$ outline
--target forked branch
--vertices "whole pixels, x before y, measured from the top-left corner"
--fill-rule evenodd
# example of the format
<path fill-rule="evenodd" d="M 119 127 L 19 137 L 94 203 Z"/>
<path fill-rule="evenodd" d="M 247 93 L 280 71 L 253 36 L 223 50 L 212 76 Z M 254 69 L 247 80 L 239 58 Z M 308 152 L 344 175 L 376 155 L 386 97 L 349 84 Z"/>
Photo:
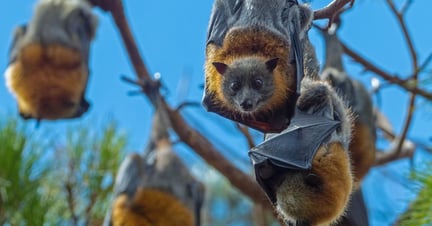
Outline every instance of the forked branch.
<path fill-rule="evenodd" d="M 272 206 L 261 189 L 252 177 L 238 169 L 229 161 L 203 136 L 197 131 L 188 125 L 179 112 L 169 106 L 159 92 L 159 89 L 146 89 L 147 85 L 156 83 L 157 81 L 151 79 L 140 53 L 139 52 L 125 15 L 122 0 L 92 0 L 92 4 L 110 12 L 119 31 L 138 79 L 137 85 L 147 84 L 141 90 L 152 100 L 152 96 L 158 96 L 163 108 L 167 113 L 171 121 L 172 126 L 178 137 L 200 156 L 210 165 L 223 174 L 230 182 L 234 186 L 256 203 L 260 204 L 273 212 Z M 156 103 L 151 100 L 152 104 Z M 149 87 L 158 87 L 152 86 Z"/>
<path fill-rule="evenodd" d="M 325 19 L 329 19 L 329 23 L 327 24 L 331 25 L 332 24 L 334 19 L 344 10 L 351 7 L 354 4 L 355 0 L 334 0 L 326 6 L 321 9 L 315 10 L 314 13 L 314 20 Z"/>

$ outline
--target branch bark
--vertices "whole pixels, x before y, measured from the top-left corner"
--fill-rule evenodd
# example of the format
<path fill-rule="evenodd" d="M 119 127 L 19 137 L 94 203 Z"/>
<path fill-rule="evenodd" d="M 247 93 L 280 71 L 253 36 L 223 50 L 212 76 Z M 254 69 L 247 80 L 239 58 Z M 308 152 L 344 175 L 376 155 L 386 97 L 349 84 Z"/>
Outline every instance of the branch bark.
<path fill-rule="evenodd" d="M 247 196 L 254 202 L 266 207 L 267 210 L 274 212 L 273 208 L 264 193 L 253 178 L 240 170 L 224 157 L 220 153 L 207 139 L 194 129 L 189 126 L 178 111 L 172 109 L 161 96 L 158 89 L 146 89 L 144 85 L 143 92 L 151 99 L 155 94 L 151 92 L 157 92 L 157 96 L 160 98 L 160 102 L 163 108 L 167 113 L 170 119 L 173 128 L 181 140 L 189 146 L 209 164 L 224 175 L 230 182 L 234 186 Z M 97 6 L 110 12 L 119 31 L 131 62 L 137 76 L 141 84 L 156 84 L 157 81 L 152 80 L 141 56 L 139 52 L 125 15 L 122 0 L 95 0 L 91 2 Z M 151 100 L 152 104 L 157 103 Z"/>
<path fill-rule="evenodd" d="M 417 145 L 413 142 L 405 138 L 402 142 L 400 138 L 396 136 L 390 123 L 386 117 L 378 110 L 375 110 L 376 122 L 377 129 L 380 129 L 384 134 L 385 138 L 391 142 L 390 148 L 384 152 L 378 152 L 376 157 L 375 166 L 383 165 L 388 163 L 394 161 L 404 158 L 411 158 L 413 155 Z M 399 145 L 401 142 L 402 144 L 399 148 Z"/>
<path fill-rule="evenodd" d="M 394 76 L 385 71 L 372 63 L 350 48 L 346 44 L 341 41 L 341 43 L 344 53 L 350 57 L 355 61 L 363 66 L 366 70 L 371 71 L 390 83 L 395 84 L 409 92 L 414 93 L 423 97 L 429 100 L 432 100 L 432 93 L 425 90 L 418 88 L 415 84 L 418 82 L 411 79 L 405 80 L 400 79 L 398 76 Z"/>
<path fill-rule="evenodd" d="M 334 0 L 326 6 L 321 9 L 314 11 L 314 20 L 325 19 L 329 19 L 329 25 L 332 24 L 334 18 L 342 11 L 343 11 L 345 6 L 349 3 L 350 3 L 350 7 L 354 4 L 355 0 Z"/>

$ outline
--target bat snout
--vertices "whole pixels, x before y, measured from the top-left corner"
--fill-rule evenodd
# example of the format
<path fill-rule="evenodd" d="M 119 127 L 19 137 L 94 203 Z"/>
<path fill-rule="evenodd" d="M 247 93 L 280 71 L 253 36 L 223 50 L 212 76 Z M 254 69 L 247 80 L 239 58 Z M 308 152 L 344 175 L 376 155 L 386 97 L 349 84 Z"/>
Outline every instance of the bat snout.
<path fill-rule="evenodd" d="M 21 118 L 25 120 L 32 119 L 33 118 L 30 114 L 26 113 L 20 111 L 19 114 Z"/>
<path fill-rule="evenodd" d="M 85 113 L 87 112 L 90 107 L 90 103 L 86 100 L 83 98 L 80 103 L 79 107 L 78 107 L 76 112 L 74 116 L 73 114 L 73 118 L 77 118 L 81 116 Z"/>
<path fill-rule="evenodd" d="M 253 110 L 255 105 L 251 99 L 247 99 L 240 103 L 241 108 L 245 111 L 251 111 Z"/>

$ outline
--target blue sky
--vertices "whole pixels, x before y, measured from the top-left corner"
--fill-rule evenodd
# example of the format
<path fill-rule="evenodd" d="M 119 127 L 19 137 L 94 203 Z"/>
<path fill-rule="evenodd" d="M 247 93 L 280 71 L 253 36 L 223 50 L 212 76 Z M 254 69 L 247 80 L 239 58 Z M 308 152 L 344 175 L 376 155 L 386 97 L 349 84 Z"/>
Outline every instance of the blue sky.
<path fill-rule="evenodd" d="M 168 100 L 174 106 L 186 100 L 199 102 L 202 96 L 203 70 L 206 31 L 212 3 L 210 0 L 188 1 L 157 1 L 129 0 L 125 3 L 126 12 L 141 52 L 151 73 L 159 72 L 168 91 L 165 93 Z M 142 150 L 147 141 L 150 125 L 150 120 L 153 110 L 147 100 L 141 96 L 129 97 L 126 92 L 136 89 L 120 80 L 120 74 L 135 77 L 119 35 L 108 14 L 96 9 L 99 20 L 99 26 L 91 51 L 90 65 L 91 71 L 87 95 L 92 105 L 88 113 L 80 119 L 55 122 L 43 122 L 39 129 L 60 134 L 65 127 L 84 123 L 96 127 L 110 119 L 115 119 L 122 130 L 130 135 L 130 150 L 138 151 Z M 339 33 L 342 40 L 354 49 L 392 74 L 405 75 L 409 73 L 411 66 L 407 48 L 395 19 L 383 1 L 371 0 L 357 0 L 353 9 L 343 15 L 343 24 Z M 394 164 L 374 169 L 365 180 L 365 193 L 369 208 L 372 225 L 388 225 L 405 206 L 407 201 L 413 195 L 404 178 L 408 173 L 408 161 L 399 161 Z M 187 109 L 184 113 L 190 123 L 208 135 L 216 146 L 222 150 L 227 157 L 237 160 L 242 167 L 248 167 L 247 147 L 243 138 L 235 135 L 235 128 L 232 123 L 198 107 Z M 8 61 L 7 56 L 12 32 L 15 26 L 25 23 L 32 15 L 34 0 L 9 1 L 0 11 L 0 70 L 5 71 Z M 432 21 L 432 1 L 414 1 L 407 18 L 409 29 L 413 36 L 421 63 L 432 50 L 431 40 L 432 30 L 427 28 L 425 21 Z M 381 109 L 388 116 L 396 131 L 400 131 L 406 112 L 408 97 L 400 88 L 392 87 L 381 90 Z M 424 100 L 419 99 L 409 136 L 431 145 L 432 108 L 431 104 L 425 105 Z M 0 87 L 0 116 L 17 115 L 17 108 L 15 102 L 2 83 Z M 345 62 L 348 73 L 368 86 L 374 74 L 362 72 L 362 68 L 347 58 Z M 311 42 L 315 45 L 319 60 L 323 62 L 323 50 L 321 37 L 313 29 L 310 33 Z M 183 156 L 196 158 L 195 154 L 180 144 L 178 153 Z M 313 9 L 319 8 L 331 1 L 314 0 L 311 5 Z M 415 158 L 418 163 L 427 155 L 420 149 Z M 254 133 L 258 139 L 261 134 Z M 400 4 L 405 1 L 395 1 Z"/>

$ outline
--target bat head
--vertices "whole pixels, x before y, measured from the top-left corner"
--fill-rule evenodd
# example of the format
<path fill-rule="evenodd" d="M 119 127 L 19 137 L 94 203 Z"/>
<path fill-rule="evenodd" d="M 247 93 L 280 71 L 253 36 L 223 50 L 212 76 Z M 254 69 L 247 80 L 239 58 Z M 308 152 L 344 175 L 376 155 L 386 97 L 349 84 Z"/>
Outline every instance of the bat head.
<path fill-rule="evenodd" d="M 83 98 L 76 100 L 71 99 L 70 97 L 50 95 L 40 100 L 39 104 L 35 106 L 23 105 L 19 103 L 19 115 L 24 119 L 42 119 L 53 120 L 65 118 L 77 118 L 81 116 L 88 111 L 90 105 L 87 100 Z"/>
<path fill-rule="evenodd" d="M 255 57 L 246 57 L 235 61 L 230 65 L 219 62 L 213 62 L 214 67 L 223 78 L 222 81 L 222 92 L 227 102 L 236 109 L 235 110 L 245 115 L 252 114 L 259 112 L 264 108 L 265 108 L 273 94 L 274 86 L 274 80 L 273 71 L 276 67 L 278 62 L 278 58 L 274 58 L 264 62 L 263 60 Z"/>

